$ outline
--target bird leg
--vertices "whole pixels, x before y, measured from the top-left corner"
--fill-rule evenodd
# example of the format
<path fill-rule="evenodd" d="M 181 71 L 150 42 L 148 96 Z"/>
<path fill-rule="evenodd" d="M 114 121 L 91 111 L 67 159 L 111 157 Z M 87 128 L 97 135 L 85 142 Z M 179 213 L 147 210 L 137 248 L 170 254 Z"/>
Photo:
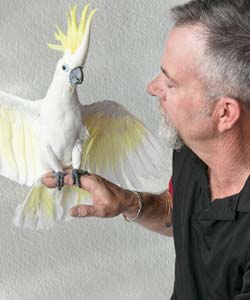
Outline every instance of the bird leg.
<path fill-rule="evenodd" d="M 41 146 L 41 151 L 40 149 L 42 160 L 44 163 L 44 167 L 47 169 L 53 170 L 53 175 L 56 180 L 57 186 L 60 191 L 63 188 L 64 184 L 64 178 L 67 174 L 63 172 L 63 167 L 60 162 L 58 158 L 55 154 L 52 148 L 49 144 L 45 145 L 47 144 Z"/>
<path fill-rule="evenodd" d="M 78 185 L 78 187 L 82 187 L 81 186 L 80 178 L 81 176 L 90 175 L 88 171 L 83 170 L 79 169 L 73 169 L 72 171 L 72 175 L 73 183 L 74 185 Z"/>
<path fill-rule="evenodd" d="M 57 186 L 59 191 L 63 188 L 64 184 L 64 178 L 67 174 L 61 171 L 57 172 L 53 171 L 53 174 L 56 180 Z"/>
<path fill-rule="evenodd" d="M 88 137 L 88 133 L 86 128 L 84 127 L 83 126 L 80 137 L 81 138 L 77 139 L 72 152 L 72 164 L 73 168 L 72 173 L 73 184 L 78 186 L 81 187 L 80 178 L 80 177 L 85 175 L 89 175 L 88 171 L 82 170 L 80 169 L 82 157 L 82 149 L 84 140 Z"/>

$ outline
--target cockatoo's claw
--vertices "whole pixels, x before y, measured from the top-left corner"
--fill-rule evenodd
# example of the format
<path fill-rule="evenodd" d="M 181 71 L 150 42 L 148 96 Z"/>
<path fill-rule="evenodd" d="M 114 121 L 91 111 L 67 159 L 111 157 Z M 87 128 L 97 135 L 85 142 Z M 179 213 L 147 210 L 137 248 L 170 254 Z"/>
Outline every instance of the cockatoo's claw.
<path fill-rule="evenodd" d="M 64 184 L 64 178 L 67 174 L 63 172 L 60 171 L 58 172 L 53 171 L 53 173 L 56 179 L 57 185 L 59 191 L 63 188 Z"/>
<path fill-rule="evenodd" d="M 72 172 L 72 177 L 74 186 L 75 185 L 79 185 L 77 186 L 81 187 L 80 177 L 82 176 L 89 175 L 89 172 L 84 170 L 77 169 L 73 169 Z"/>

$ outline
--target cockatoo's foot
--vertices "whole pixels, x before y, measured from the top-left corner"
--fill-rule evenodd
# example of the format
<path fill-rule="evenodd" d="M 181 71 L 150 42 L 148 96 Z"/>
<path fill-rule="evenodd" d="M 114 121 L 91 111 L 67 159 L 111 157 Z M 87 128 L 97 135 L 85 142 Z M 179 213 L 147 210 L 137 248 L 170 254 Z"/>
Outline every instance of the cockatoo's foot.
<path fill-rule="evenodd" d="M 58 172 L 53 171 L 53 174 L 56 179 L 57 185 L 59 191 L 63 188 L 64 184 L 64 178 L 67 174 L 63 172 L 60 171 Z"/>
<path fill-rule="evenodd" d="M 89 175 L 89 172 L 84 170 L 77 169 L 73 169 L 72 172 L 72 177 L 74 186 L 75 185 L 79 185 L 77 186 L 81 187 L 80 178 L 80 177 L 85 175 Z"/>

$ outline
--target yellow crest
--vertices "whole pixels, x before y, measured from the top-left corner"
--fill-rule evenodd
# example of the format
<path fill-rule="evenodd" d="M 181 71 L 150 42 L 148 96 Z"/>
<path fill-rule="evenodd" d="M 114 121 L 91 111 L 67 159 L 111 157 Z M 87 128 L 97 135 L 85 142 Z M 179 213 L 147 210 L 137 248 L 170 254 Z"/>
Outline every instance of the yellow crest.
<path fill-rule="evenodd" d="M 55 36 L 56 40 L 60 42 L 60 44 L 47 44 L 49 48 L 53 49 L 54 50 L 65 52 L 67 48 L 69 50 L 70 50 L 72 54 L 75 52 L 80 45 L 82 41 L 84 35 L 87 22 L 91 22 L 93 17 L 93 16 L 97 10 L 97 9 L 92 10 L 88 16 L 87 18 L 87 15 L 88 9 L 90 5 L 91 4 L 87 4 L 84 8 L 81 17 L 80 24 L 78 24 L 76 15 L 77 5 L 73 6 L 74 7 L 69 7 L 69 13 L 66 14 L 68 23 L 67 32 L 66 34 L 62 32 L 58 26 L 56 25 L 57 32 L 55 32 Z"/>

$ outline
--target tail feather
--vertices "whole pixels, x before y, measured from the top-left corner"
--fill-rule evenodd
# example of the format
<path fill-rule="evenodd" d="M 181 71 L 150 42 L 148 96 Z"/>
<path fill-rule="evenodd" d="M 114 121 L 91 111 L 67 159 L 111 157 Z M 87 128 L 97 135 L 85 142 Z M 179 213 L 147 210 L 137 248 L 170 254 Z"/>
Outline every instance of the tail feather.
<path fill-rule="evenodd" d="M 51 193 L 53 193 L 53 198 L 55 202 L 57 215 L 57 220 L 63 220 L 67 221 L 73 218 L 68 214 L 69 209 L 75 205 L 84 204 L 82 203 L 87 204 L 88 201 L 89 203 L 90 198 L 90 194 L 86 191 L 75 186 L 64 186 L 62 190 L 60 191 L 57 189 L 50 190 Z"/>
<path fill-rule="evenodd" d="M 86 202 L 90 197 L 89 193 L 77 187 L 72 187 L 66 186 L 60 191 L 57 189 L 49 189 L 43 185 L 40 181 L 37 181 L 32 187 L 24 202 L 17 207 L 15 215 L 14 224 L 19 227 L 29 228 L 34 229 L 50 229 L 54 225 L 56 221 L 61 220 L 69 220 L 73 218 L 67 213 L 72 206 L 84 203 L 86 204 Z"/>

